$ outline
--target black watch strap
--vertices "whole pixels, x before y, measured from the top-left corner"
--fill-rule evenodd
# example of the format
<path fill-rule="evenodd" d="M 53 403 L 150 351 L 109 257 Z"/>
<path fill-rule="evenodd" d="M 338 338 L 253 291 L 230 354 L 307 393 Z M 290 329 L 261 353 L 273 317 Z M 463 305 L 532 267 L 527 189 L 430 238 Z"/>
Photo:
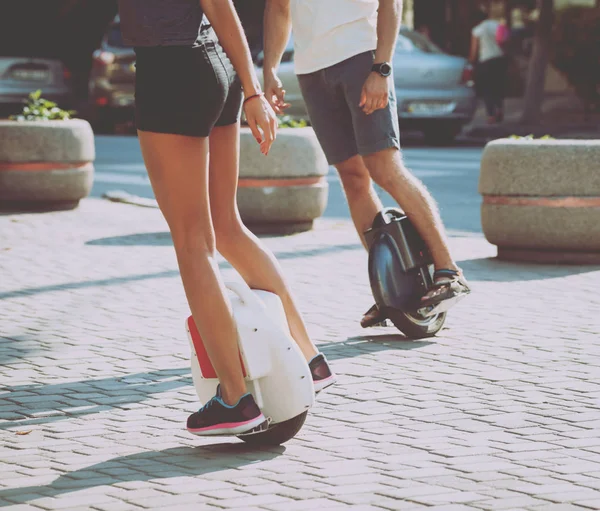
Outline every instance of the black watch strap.
<path fill-rule="evenodd" d="M 374 63 L 372 67 L 372 72 L 376 72 L 382 76 L 386 77 L 390 76 L 392 69 L 391 65 L 387 62 L 382 62 L 384 63 Z"/>

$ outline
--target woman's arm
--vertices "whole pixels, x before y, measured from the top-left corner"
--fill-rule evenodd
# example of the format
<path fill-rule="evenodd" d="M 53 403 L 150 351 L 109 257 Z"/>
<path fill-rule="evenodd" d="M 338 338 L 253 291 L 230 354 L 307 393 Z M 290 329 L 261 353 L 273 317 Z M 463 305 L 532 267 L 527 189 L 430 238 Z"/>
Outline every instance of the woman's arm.
<path fill-rule="evenodd" d="M 260 92 L 260 84 L 256 75 L 247 41 L 240 21 L 234 6 L 231 0 L 199 0 L 204 13 L 213 27 L 221 44 L 239 77 L 243 88 L 245 97 L 250 97 Z"/>
<path fill-rule="evenodd" d="M 473 64 L 477 62 L 478 58 L 478 45 L 479 43 L 478 38 L 474 35 L 472 35 L 471 40 L 470 52 L 469 57 L 469 61 Z"/>
<path fill-rule="evenodd" d="M 277 120 L 274 112 L 260 91 L 260 85 L 256 75 L 246 37 L 232 0 L 199 0 L 204 13 L 212 25 L 221 44 L 240 79 L 245 96 L 244 109 L 246 120 L 255 138 L 260 145 L 262 153 L 267 155 L 276 136 L 277 126 Z"/>

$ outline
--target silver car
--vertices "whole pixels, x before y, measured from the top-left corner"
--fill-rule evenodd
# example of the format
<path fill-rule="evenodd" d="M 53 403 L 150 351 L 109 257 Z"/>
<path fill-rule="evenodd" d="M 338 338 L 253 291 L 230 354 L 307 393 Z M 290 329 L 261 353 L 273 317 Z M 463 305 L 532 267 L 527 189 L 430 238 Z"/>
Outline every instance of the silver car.
<path fill-rule="evenodd" d="M 401 128 L 420 131 L 424 134 L 427 142 L 434 144 L 450 143 L 460 132 L 463 126 L 471 121 L 475 113 L 477 102 L 472 79 L 472 69 L 467 60 L 461 57 L 448 55 L 422 35 L 407 28 L 402 28 L 399 35 L 393 61 L 395 86 L 398 104 L 398 114 Z M 307 112 L 294 71 L 293 56 L 293 43 L 290 39 L 279 69 L 279 76 L 286 91 L 286 101 L 292 105 L 285 113 L 295 117 L 307 117 Z M 262 67 L 262 53 L 257 60 L 257 65 Z"/>
<path fill-rule="evenodd" d="M 117 124 L 124 122 L 131 122 L 133 118 L 135 79 L 135 53 L 133 48 L 123 42 L 118 15 L 110 25 L 103 38 L 98 49 L 93 54 L 93 64 L 88 86 L 89 94 L 89 120 L 97 133 L 113 133 Z"/>
<path fill-rule="evenodd" d="M 71 73 L 59 60 L 54 59 L 12 56 L 0 56 L 0 117 L 18 113 L 22 110 L 24 101 L 28 98 L 29 94 L 37 90 L 41 90 L 43 98 L 57 103 L 60 108 L 69 109 L 73 107 L 73 92 L 71 82 Z"/>

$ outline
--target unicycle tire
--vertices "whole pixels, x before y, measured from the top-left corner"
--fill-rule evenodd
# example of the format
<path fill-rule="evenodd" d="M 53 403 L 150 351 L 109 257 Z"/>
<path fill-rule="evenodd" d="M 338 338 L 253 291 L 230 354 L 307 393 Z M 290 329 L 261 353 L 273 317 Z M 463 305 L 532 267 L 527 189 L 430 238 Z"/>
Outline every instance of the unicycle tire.
<path fill-rule="evenodd" d="M 443 327 L 446 319 L 446 314 L 445 312 L 429 317 L 422 316 L 416 313 L 412 314 L 396 310 L 387 310 L 387 317 L 391 320 L 395 327 L 411 339 L 421 339 L 435 336 Z"/>
<path fill-rule="evenodd" d="M 292 439 L 300 430 L 304 424 L 308 413 L 308 410 L 299 415 L 283 422 L 271 425 L 266 431 L 248 435 L 241 435 L 237 437 L 250 445 L 261 446 L 278 446 Z"/>

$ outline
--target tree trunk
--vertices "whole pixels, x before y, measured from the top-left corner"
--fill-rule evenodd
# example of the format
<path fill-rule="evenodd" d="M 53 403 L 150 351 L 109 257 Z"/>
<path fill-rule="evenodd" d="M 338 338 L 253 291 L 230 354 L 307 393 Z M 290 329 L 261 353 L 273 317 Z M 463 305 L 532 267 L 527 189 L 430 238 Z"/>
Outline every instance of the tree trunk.
<path fill-rule="evenodd" d="M 546 71 L 548 64 L 550 52 L 552 28 L 554 16 L 554 0 L 538 0 L 539 17 L 537 24 L 532 54 L 528 70 L 527 82 L 526 86 L 524 110 L 521 119 L 521 123 L 530 125 L 534 125 L 539 123 L 541 116 L 545 85 Z"/>

